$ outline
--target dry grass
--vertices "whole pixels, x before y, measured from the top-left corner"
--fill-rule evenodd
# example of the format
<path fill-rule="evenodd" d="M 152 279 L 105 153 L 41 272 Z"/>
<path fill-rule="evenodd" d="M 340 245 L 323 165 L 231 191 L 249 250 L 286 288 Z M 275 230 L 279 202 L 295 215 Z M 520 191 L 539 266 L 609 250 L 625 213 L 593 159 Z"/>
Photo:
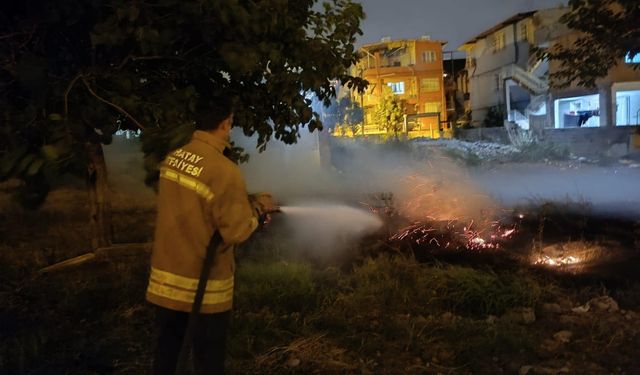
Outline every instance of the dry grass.
<path fill-rule="evenodd" d="M 437 264 L 418 264 L 411 256 L 376 256 L 375 246 L 359 250 L 372 256 L 352 259 L 338 268 L 312 262 L 286 240 L 270 237 L 268 231 L 258 234 L 239 255 L 235 306 L 229 350 L 229 374 L 352 374 L 373 373 L 398 374 L 476 374 L 517 373 L 521 365 L 536 362 L 546 354 L 540 346 L 559 329 L 574 329 L 579 344 L 552 354 L 581 365 L 584 352 L 589 362 L 581 368 L 635 369 L 634 349 L 640 344 L 639 323 L 619 315 L 596 315 L 597 320 L 577 320 L 566 323 L 557 317 L 540 318 L 531 326 L 487 319 L 491 315 L 499 316 L 514 308 L 531 307 L 538 311 L 543 303 L 562 301 L 575 304 L 608 292 L 592 286 L 558 287 L 554 280 L 523 268 L 519 270 Z M 123 246 L 117 251 L 99 254 L 94 261 L 56 273 L 35 275 L 37 268 L 84 252 L 88 242 L 83 212 L 49 209 L 39 212 L 24 212 L 16 208 L 1 211 L 0 281 L 0 374 L 93 373 L 138 374 L 149 372 L 154 311 L 143 302 L 148 273 L 148 248 Z M 142 208 L 119 212 L 122 228 L 138 227 L 141 239 L 150 237 L 152 213 Z M 639 287 L 622 288 L 628 301 L 637 300 Z M 606 347 L 608 358 L 597 358 L 597 349 Z"/>

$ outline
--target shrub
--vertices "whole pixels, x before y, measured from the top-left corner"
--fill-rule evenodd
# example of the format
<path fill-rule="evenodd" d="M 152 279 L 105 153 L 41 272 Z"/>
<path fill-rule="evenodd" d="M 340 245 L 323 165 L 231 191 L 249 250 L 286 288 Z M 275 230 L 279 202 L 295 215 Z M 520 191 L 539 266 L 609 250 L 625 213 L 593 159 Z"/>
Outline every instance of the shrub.
<path fill-rule="evenodd" d="M 483 122 L 483 127 L 496 127 L 503 126 L 505 117 L 505 113 L 504 108 L 500 105 L 496 106 L 490 107 L 487 113 Z"/>

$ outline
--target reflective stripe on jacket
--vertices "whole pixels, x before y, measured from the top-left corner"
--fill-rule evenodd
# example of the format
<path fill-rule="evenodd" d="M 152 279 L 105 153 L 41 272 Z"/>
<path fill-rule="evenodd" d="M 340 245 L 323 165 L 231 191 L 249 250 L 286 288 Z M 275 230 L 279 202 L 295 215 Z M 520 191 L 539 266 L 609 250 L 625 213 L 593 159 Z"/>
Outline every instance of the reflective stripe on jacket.
<path fill-rule="evenodd" d="M 233 249 L 234 245 L 246 240 L 259 224 L 249 203 L 244 180 L 238 167 L 223 155 L 223 150 L 228 144 L 207 132 L 196 131 L 188 144 L 170 153 L 161 165 L 158 198 L 158 208 L 153 249 L 151 260 L 151 273 L 146 297 L 149 302 L 178 311 L 190 311 L 194 298 L 208 243 L 215 230 L 219 231 L 225 244 L 217 249 L 214 264 L 211 270 L 201 309 L 202 313 L 222 312 L 231 309 L 232 304 L 235 266 Z"/>

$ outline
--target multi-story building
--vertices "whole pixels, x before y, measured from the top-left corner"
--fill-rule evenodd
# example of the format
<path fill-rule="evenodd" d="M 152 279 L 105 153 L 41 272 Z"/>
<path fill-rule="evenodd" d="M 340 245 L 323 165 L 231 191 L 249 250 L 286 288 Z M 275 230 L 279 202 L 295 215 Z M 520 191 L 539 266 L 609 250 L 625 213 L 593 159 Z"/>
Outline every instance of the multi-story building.
<path fill-rule="evenodd" d="M 416 40 L 398 40 L 394 41 L 384 38 L 378 43 L 368 44 L 360 47 L 361 61 L 352 68 L 352 74 L 366 79 L 370 84 L 364 95 L 356 95 L 353 100 L 358 100 L 364 111 L 364 119 L 363 134 L 382 134 L 387 131 L 380 125 L 376 123 L 374 114 L 376 106 L 387 88 L 400 99 L 405 113 L 404 121 L 401 125 L 402 131 L 410 137 L 425 137 L 438 138 L 446 128 L 447 113 L 443 77 L 443 58 L 442 47 L 446 42 L 431 40 L 426 36 Z"/>
<path fill-rule="evenodd" d="M 564 7 L 547 10 L 519 13 L 471 39 L 459 48 L 467 53 L 467 67 L 470 83 L 470 96 L 473 125 L 480 126 L 491 109 L 503 114 L 505 118 L 515 122 L 524 128 L 529 129 L 529 115 L 540 115 L 546 113 L 546 97 L 549 89 L 548 78 L 549 63 L 538 58 L 532 47 L 545 48 L 551 40 L 564 31 L 558 20 L 565 11 Z"/>
<path fill-rule="evenodd" d="M 571 45 L 579 34 L 560 22 L 560 17 L 568 11 L 567 7 L 554 8 L 517 14 L 473 38 L 459 48 L 467 53 L 466 69 L 469 75 L 471 108 L 474 126 L 480 126 L 491 108 L 501 113 L 505 119 L 525 129 L 534 128 L 606 127 L 640 124 L 640 71 L 631 69 L 630 64 L 640 63 L 640 57 L 636 57 L 637 61 L 622 61 L 604 77 L 597 81 L 597 88 L 586 88 L 573 85 L 560 89 L 550 87 L 548 81 L 549 74 L 557 70 L 561 62 L 540 59 L 534 50 L 548 48 L 556 44 Z"/>

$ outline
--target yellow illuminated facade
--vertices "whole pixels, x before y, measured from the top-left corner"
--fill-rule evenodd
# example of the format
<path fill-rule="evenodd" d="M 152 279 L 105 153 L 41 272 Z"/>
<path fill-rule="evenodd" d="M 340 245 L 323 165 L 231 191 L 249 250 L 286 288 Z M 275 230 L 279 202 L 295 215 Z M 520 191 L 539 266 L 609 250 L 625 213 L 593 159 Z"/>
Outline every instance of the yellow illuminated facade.
<path fill-rule="evenodd" d="M 401 125 L 402 133 L 411 138 L 420 137 L 438 138 L 451 133 L 446 123 L 447 119 L 443 77 L 443 60 L 442 47 L 446 42 L 425 39 L 386 41 L 362 46 L 360 50 L 361 58 L 360 62 L 352 68 L 351 74 L 366 79 L 370 84 L 363 96 L 355 93 L 351 97 L 360 104 L 364 111 L 364 123 L 360 135 L 386 134 L 384 128 L 375 122 L 375 109 L 386 88 L 390 88 L 394 95 L 398 96 L 405 112 L 405 119 Z"/>

